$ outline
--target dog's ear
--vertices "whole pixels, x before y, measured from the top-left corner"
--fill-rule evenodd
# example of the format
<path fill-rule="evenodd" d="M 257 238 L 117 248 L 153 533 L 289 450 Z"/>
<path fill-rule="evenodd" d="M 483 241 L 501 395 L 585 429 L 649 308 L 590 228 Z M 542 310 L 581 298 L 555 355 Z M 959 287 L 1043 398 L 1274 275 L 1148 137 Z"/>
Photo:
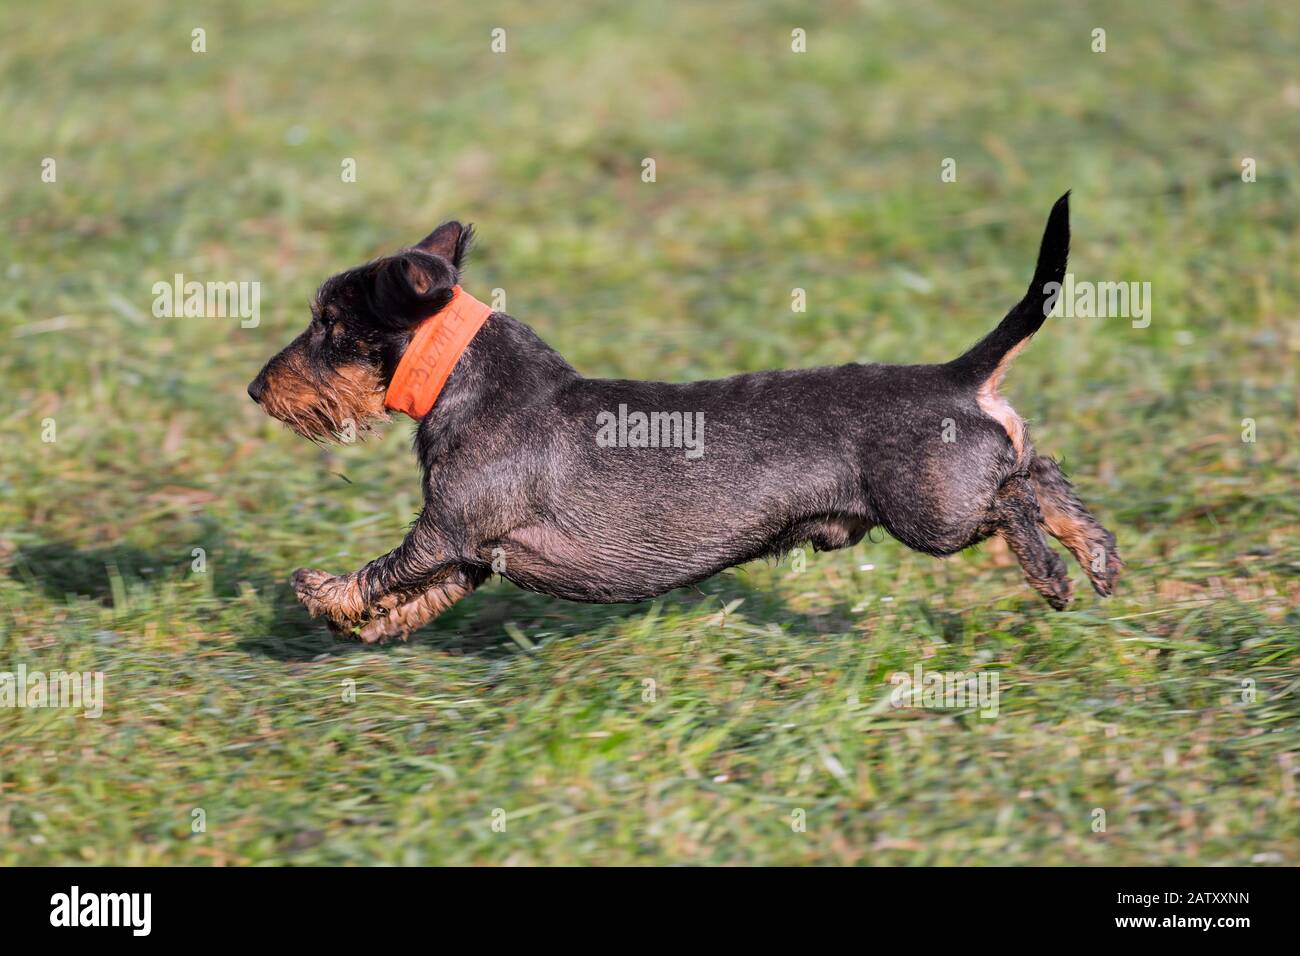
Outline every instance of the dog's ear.
<path fill-rule="evenodd" d="M 415 324 L 446 306 L 452 297 L 455 274 L 446 263 L 424 251 L 407 250 L 376 262 L 370 268 L 372 314 L 378 322 L 398 328 Z"/>
<path fill-rule="evenodd" d="M 474 233 L 472 225 L 464 225 L 458 221 L 452 220 L 441 225 L 413 248 L 444 258 L 459 270 L 465 257 Z"/>

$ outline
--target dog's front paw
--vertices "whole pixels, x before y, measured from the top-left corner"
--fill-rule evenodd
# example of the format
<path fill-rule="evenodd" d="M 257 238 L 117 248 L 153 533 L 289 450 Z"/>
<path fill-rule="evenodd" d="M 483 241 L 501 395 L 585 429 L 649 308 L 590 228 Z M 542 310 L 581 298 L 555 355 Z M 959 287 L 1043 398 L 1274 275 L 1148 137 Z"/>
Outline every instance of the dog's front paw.
<path fill-rule="evenodd" d="M 317 569 L 301 568 L 294 572 L 292 578 L 293 587 L 298 600 L 309 612 L 313 618 L 327 613 L 326 605 L 322 598 L 323 587 L 333 576 Z"/>
<path fill-rule="evenodd" d="M 325 617 L 333 630 L 347 633 L 362 620 L 364 609 L 361 605 L 358 590 L 351 575 L 334 576 L 316 569 L 298 569 L 293 576 L 293 586 L 298 600 L 308 611 L 312 617 Z"/>

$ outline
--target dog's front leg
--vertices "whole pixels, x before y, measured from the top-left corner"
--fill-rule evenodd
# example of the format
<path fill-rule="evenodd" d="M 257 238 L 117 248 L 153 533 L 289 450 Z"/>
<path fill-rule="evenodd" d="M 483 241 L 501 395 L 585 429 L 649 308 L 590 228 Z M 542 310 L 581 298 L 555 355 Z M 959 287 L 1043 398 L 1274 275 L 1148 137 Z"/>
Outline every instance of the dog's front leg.
<path fill-rule="evenodd" d="M 365 644 L 396 637 L 405 640 L 410 633 L 432 620 L 462 598 L 469 594 L 491 575 L 487 570 L 472 566 L 462 566 L 418 596 L 383 615 L 372 619 L 356 633 Z"/>
<path fill-rule="evenodd" d="M 422 517 L 416 523 L 398 548 L 368 563 L 357 571 L 341 575 L 333 575 L 314 569 L 301 569 L 295 572 L 293 582 L 298 599 L 314 617 L 323 615 L 335 629 L 348 633 L 353 627 L 367 625 L 374 619 L 383 617 L 417 599 L 455 574 L 460 568 L 459 563 L 449 560 L 450 554 L 440 537 Z"/>

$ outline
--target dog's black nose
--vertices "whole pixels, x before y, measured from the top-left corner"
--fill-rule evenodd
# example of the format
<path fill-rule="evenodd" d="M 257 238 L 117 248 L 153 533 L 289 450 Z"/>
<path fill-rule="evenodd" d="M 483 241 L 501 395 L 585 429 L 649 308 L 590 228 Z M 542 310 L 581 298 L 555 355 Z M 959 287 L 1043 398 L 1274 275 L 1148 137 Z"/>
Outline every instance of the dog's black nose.
<path fill-rule="evenodd" d="M 264 378 L 260 375 L 250 383 L 247 390 L 248 394 L 253 401 L 260 404 L 266 389 Z"/>

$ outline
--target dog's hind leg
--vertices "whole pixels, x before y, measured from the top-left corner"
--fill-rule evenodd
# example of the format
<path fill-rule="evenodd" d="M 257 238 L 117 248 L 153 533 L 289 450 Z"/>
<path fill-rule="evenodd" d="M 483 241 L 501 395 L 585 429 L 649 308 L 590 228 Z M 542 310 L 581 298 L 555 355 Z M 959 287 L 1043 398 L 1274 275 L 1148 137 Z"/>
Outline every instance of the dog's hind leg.
<path fill-rule="evenodd" d="M 1069 549 L 1085 572 L 1099 595 L 1110 596 L 1122 567 L 1114 535 L 1100 524 L 1077 497 L 1070 482 L 1053 459 L 1043 456 L 1035 456 L 1030 467 L 1030 476 L 1041 511 L 1043 527 Z"/>
<path fill-rule="evenodd" d="M 1039 527 L 1042 518 L 1030 479 L 1017 475 L 1006 481 L 999 490 L 993 504 L 991 517 L 993 526 L 1008 544 L 1021 565 L 1027 580 L 1056 611 L 1066 609 L 1073 595 L 1073 586 L 1066 572 L 1064 561 L 1049 546 Z"/>
<path fill-rule="evenodd" d="M 404 641 L 411 632 L 427 623 L 474 590 L 489 576 L 489 572 L 473 567 L 464 567 L 456 571 L 444 581 L 430 588 L 422 594 L 382 615 L 372 618 L 356 635 L 366 644 L 398 636 Z"/>

